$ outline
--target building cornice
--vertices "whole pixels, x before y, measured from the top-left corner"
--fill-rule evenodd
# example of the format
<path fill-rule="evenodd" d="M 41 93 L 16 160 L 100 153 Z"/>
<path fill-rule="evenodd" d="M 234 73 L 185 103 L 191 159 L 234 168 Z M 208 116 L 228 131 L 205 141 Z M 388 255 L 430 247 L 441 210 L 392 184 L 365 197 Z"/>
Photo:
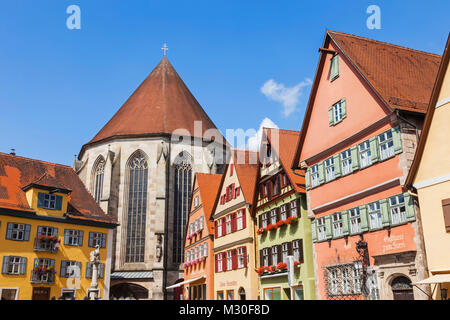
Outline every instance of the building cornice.
<path fill-rule="evenodd" d="M 216 247 L 212 250 L 215 252 L 219 252 L 224 250 L 241 244 L 248 243 L 252 243 L 254 239 L 252 237 L 248 237 L 243 239 L 242 239 L 228 243 L 224 245 L 217 247 Z"/>

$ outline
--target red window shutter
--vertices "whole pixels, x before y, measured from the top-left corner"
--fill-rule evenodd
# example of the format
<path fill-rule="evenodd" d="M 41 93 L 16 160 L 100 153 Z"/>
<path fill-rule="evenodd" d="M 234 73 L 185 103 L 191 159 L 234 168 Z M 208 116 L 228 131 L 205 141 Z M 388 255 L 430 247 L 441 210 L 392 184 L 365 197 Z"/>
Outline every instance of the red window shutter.
<path fill-rule="evenodd" d="M 237 223 L 236 216 L 236 212 L 231 214 L 231 232 L 235 232 L 237 229 Z"/>
<path fill-rule="evenodd" d="M 230 166 L 230 176 L 234 175 L 233 174 L 233 170 L 234 166 L 232 163 Z"/>
<path fill-rule="evenodd" d="M 237 269 L 237 249 L 233 249 L 232 252 L 232 267 L 233 271 L 235 269 Z"/>
<path fill-rule="evenodd" d="M 215 226 L 214 230 L 215 232 L 215 238 L 218 238 L 218 224 L 217 220 L 214 222 Z"/>
<path fill-rule="evenodd" d="M 235 198 L 236 197 L 235 195 L 235 191 L 234 193 L 235 189 L 235 184 L 233 184 L 235 183 L 231 184 L 231 187 L 230 194 L 231 192 L 230 196 L 230 200 Z"/>
<path fill-rule="evenodd" d="M 241 194 L 240 193 L 241 188 L 239 187 L 236 188 L 235 197 L 237 197 Z"/>
<path fill-rule="evenodd" d="M 243 247 L 244 263 L 244 267 L 247 267 L 247 253 L 246 246 Z"/>
<path fill-rule="evenodd" d="M 227 257 L 226 252 L 222 252 L 224 253 L 221 253 L 222 257 L 222 270 L 225 271 L 227 270 Z"/>
<path fill-rule="evenodd" d="M 225 235 L 226 233 L 226 219 L 224 218 L 222 218 L 222 235 Z"/>
<path fill-rule="evenodd" d="M 218 254 L 216 254 L 215 257 L 215 271 L 217 274 L 218 270 Z"/>
<path fill-rule="evenodd" d="M 246 210 L 244 209 L 242 209 L 242 219 L 243 229 L 247 228 L 246 227 Z"/>

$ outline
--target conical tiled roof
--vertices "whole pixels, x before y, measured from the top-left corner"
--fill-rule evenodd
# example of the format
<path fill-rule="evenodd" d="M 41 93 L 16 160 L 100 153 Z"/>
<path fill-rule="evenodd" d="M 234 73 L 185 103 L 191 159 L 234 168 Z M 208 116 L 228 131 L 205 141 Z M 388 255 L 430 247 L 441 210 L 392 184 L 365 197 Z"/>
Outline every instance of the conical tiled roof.
<path fill-rule="evenodd" d="M 196 137 L 200 136 L 200 133 L 194 132 L 194 121 L 202 121 L 202 136 L 207 129 L 216 129 L 216 127 L 184 83 L 166 57 L 163 57 L 161 61 L 119 110 L 91 141 L 84 146 L 107 139 L 115 137 L 149 135 L 150 134 L 169 134 L 178 129 L 185 129 L 189 131 L 191 136 Z"/>

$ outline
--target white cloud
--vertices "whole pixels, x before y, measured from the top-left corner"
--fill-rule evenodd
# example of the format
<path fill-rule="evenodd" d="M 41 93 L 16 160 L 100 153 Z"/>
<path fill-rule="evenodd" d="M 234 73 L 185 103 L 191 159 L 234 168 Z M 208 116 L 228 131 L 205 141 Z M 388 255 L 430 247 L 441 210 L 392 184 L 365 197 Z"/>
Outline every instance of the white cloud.
<path fill-rule="evenodd" d="M 248 142 L 247 149 L 255 151 L 259 151 L 259 147 L 260 145 L 262 135 L 263 127 L 270 128 L 279 128 L 272 120 L 266 117 L 262 121 L 256 134 L 255 136 L 249 137 Z"/>
<path fill-rule="evenodd" d="M 297 104 L 299 103 L 299 99 L 302 94 L 302 88 L 311 84 L 312 83 L 311 79 L 307 78 L 305 80 L 290 88 L 285 87 L 283 83 L 278 83 L 271 79 L 265 82 L 261 88 L 261 92 L 267 97 L 272 100 L 279 102 L 283 105 L 283 109 L 282 113 L 286 117 L 293 113 L 296 109 Z"/>

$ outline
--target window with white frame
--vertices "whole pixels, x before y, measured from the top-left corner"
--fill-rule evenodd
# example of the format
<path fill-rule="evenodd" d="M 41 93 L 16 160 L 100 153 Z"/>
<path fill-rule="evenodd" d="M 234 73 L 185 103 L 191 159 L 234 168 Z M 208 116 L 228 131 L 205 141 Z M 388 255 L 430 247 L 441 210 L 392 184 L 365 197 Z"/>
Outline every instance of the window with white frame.
<path fill-rule="evenodd" d="M 237 230 L 239 230 L 243 229 L 243 218 L 244 212 L 243 210 L 239 210 L 237 213 L 236 219 Z"/>
<path fill-rule="evenodd" d="M 381 160 L 387 159 L 388 158 L 392 156 L 394 156 L 394 146 L 392 132 L 393 131 L 389 130 L 377 136 L 379 140 L 380 156 Z"/>
<path fill-rule="evenodd" d="M 330 158 L 325 160 L 324 164 L 325 164 L 326 181 L 330 181 L 334 179 L 335 178 L 335 174 L 334 159 L 333 157 Z"/>
<path fill-rule="evenodd" d="M 350 231 L 352 234 L 361 232 L 361 223 L 360 212 L 359 207 L 357 207 L 349 210 L 350 224 Z"/>
<path fill-rule="evenodd" d="M 351 151 L 349 148 L 341 153 L 341 157 L 342 171 L 343 175 L 348 174 L 352 172 L 352 166 Z"/>
<path fill-rule="evenodd" d="M 219 253 L 217 256 L 217 261 L 218 265 L 217 266 L 218 272 L 222 272 L 223 270 L 223 253 Z"/>
<path fill-rule="evenodd" d="M 334 122 L 335 124 L 342 120 L 343 116 L 342 103 L 340 100 L 339 102 L 333 105 L 333 110 Z"/>
<path fill-rule="evenodd" d="M 277 214 L 276 209 L 272 209 L 270 212 L 270 219 L 271 224 L 276 224 L 277 220 Z"/>
<path fill-rule="evenodd" d="M 270 256 L 270 248 L 264 248 L 263 251 L 263 260 L 264 266 L 269 266 Z"/>
<path fill-rule="evenodd" d="M 319 185 L 319 177 L 318 164 L 317 164 L 313 166 L 312 166 L 310 171 L 311 183 L 311 187 L 314 187 Z"/>
<path fill-rule="evenodd" d="M 23 263 L 23 259 L 21 257 L 13 256 L 5 256 L 4 261 L 7 260 L 7 261 L 3 263 L 6 263 L 6 268 L 4 265 L 3 267 L 7 269 L 6 272 L 7 274 L 11 274 L 16 275 L 21 274 L 21 264 Z"/>
<path fill-rule="evenodd" d="M 381 228 L 382 226 L 382 214 L 380 208 L 380 204 L 377 200 L 377 202 L 370 203 L 368 206 L 368 210 L 370 226 L 371 229 Z"/>
<path fill-rule="evenodd" d="M 394 196 L 389 198 L 390 207 L 390 211 L 392 224 L 398 224 L 403 223 L 407 221 L 406 216 L 406 209 L 405 205 L 404 196 L 401 194 Z"/>
<path fill-rule="evenodd" d="M 320 217 L 322 218 L 317 218 L 317 236 L 319 241 L 321 240 L 325 240 L 326 238 L 326 230 L 325 221 L 325 217 Z"/>
<path fill-rule="evenodd" d="M 282 262 L 287 263 L 287 258 L 289 254 L 289 243 L 283 243 L 282 246 Z"/>
<path fill-rule="evenodd" d="M 196 196 L 194 198 L 194 208 L 196 208 L 198 206 L 199 202 L 199 198 L 200 197 Z"/>
<path fill-rule="evenodd" d="M 66 229 L 65 232 L 65 244 L 76 246 L 81 245 L 82 241 L 82 231 L 78 230 L 74 230 Z"/>
<path fill-rule="evenodd" d="M 296 198 L 294 201 L 293 199 L 290 203 L 291 208 L 290 209 L 290 215 L 293 217 L 298 217 L 298 202 Z"/>
<path fill-rule="evenodd" d="M 229 215 L 226 216 L 226 234 L 232 233 L 231 232 L 232 222 L 232 218 L 230 213 Z"/>
<path fill-rule="evenodd" d="M 208 243 L 204 243 L 203 248 L 203 257 L 207 257 L 208 255 Z"/>
<path fill-rule="evenodd" d="M 361 292 L 361 288 L 360 269 L 360 265 L 357 263 L 355 263 L 355 265 L 352 269 L 353 287 L 353 292 L 355 293 L 359 293 Z"/>
<path fill-rule="evenodd" d="M 334 269 L 329 270 L 330 284 L 330 288 L 329 288 L 332 295 L 337 295 L 339 290 L 338 285 L 338 269 L 334 268 Z"/>
<path fill-rule="evenodd" d="M 285 204 L 281 206 L 280 207 L 280 212 L 281 220 L 286 220 L 287 218 L 287 212 L 286 207 L 287 205 Z"/>
<path fill-rule="evenodd" d="M 244 247 L 241 247 L 237 249 L 238 257 L 238 268 L 243 268 L 244 266 L 245 257 L 244 254 Z"/>
<path fill-rule="evenodd" d="M 56 197 L 58 196 L 51 194 L 44 194 L 44 197 L 43 208 L 51 209 L 55 209 L 56 207 Z"/>
<path fill-rule="evenodd" d="M 349 285 L 351 284 L 350 277 L 349 267 L 344 267 L 342 270 L 342 293 L 345 294 L 349 294 L 351 286 Z"/>
<path fill-rule="evenodd" d="M 222 219 L 218 219 L 217 222 L 217 236 L 220 237 L 222 236 Z"/>
<path fill-rule="evenodd" d="M 272 264 L 275 265 L 278 263 L 278 246 L 273 246 L 272 249 Z"/>
<path fill-rule="evenodd" d="M 262 214 L 262 226 L 263 228 L 267 227 L 268 224 L 269 212 L 266 212 Z"/>
<path fill-rule="evenodd" d="M 363 168 L 368 166 L 372 164 L 371 159 L 370 143 L 369 140 L 367 140 L 357 146 L 359 147 L 360 165 L 360 167 Z"/>
<path fill-rule="evenodd" d="M 295 261 L 300 261 L 301 255 L 301 251 L 302 249 L 300 245 L 300 240 L 294 240 L 292 243 L 293 253 L 293 257 Z"/>
<path fill-rule="evenodd" d="M 26 226 L 25 224 L 19 223 L 8 223 L 8 230 L 7 234 L 6 239 L 10 240 L 23 241 L 25 240 Z"/>
<path fill-rule="evenodd" d="M 343 225 L 342 214 L 339 212 L 332 214 L 332 220 L 333 224 L 332 227 L 333 235 L 334 237 L 338 237 L 342 236 L 343 232 Z"/>
<path fill-rule="evenodd" d="M 204 226 L 204 218 L 202 215 L 199 219 L 199 230 L 202 230 Z"/>
<path fill-rule="evenodd" d="M 227 256 L 227 270 L 232 270 L 232 251 L 230 250 L 226 252 Z"/>

